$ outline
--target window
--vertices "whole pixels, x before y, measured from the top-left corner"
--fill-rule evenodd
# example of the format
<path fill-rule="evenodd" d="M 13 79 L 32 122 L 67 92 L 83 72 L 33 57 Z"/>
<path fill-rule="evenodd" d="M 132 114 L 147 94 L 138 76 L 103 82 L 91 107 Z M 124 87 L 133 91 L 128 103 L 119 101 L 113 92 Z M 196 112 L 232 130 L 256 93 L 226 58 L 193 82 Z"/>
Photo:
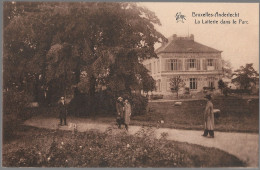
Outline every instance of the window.
<path fill-rule="evenodd" d="M 182 65 L 181 60 L 175 59 L 171 59 L 167 60 L 167 70 L 171 71 L 182 70 Z"/>
<path fill-rule="evenodd" d="M 190 68 L 195 68 L 195 59 L 189 59 L 188 61 L 189 65 L 188 63 L 189 67 Z"/>
<path fill-rule="evenodd" d="M 209 77 L 207 78 L 208 82 L 208 87 L 210 88 L 214 88 L 214 82 L 216 81 L 213 81 L 217 78 L 213 77 Z"/>
<path fill-rule="evenodd" d="M 209 86 L 207 87 L 211 88 L 214 88 L 214 81 L 209 81 L 208 84 L 209 82 Z"/>
<path fill-rule="evenodd" d="M 190 89 L 197 89 L 197 79 L 195 78 L 190 78 Z"/>
<path fill-rule="evenodd" d="M 170 70 L 177 70 L 177 66 L 178 62 L 177 59 L 173 59 L 171 60 L 170 61 Z"/>
<path fill-rule="evenodd" d="M 213 66 L 213 59 L 208 59 L 207 62 L 208 60 L 207 65 L 209 66 Z"/>
<path fill-rule="evenodd" d="M 200 59 L 186 59 L 185 62 L 185 70 L 200 70 Z"/>

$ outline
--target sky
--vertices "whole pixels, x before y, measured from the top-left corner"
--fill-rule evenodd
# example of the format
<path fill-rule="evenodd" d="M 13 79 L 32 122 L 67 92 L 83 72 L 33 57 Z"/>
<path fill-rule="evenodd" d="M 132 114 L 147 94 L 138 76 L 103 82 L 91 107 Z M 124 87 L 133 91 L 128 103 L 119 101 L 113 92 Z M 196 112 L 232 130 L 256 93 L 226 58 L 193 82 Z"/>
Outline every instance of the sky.
<path fill-rule="evenodd" d="M 216 49 L 222 51 L 222 59 L 230 61 L 234 70 L 247 63 L 253 63 L 254 68 L 259 72 L 259 4 L 255 3 L 187 3 L 165 2 L 143 2 L 138 4 L 143 6 L 154 12 L 161 22 L 162 26 L 156 26 L 154 27 L 167 38 L 175 34 L 178 36 L 187 36 L 193 33 L 195 41 Z M 232 14 L 239 13 L 239 17 L 215 17 L 216 12 L 222 14 L 223 12 Z M 177 12 L 181 12 L 182 15 L 185 15 L 185 19 L 183 24 L 181 21 L 177 22 L 175 17 Z M 206 13 L 215 15 L 211 17 L 203 16 L 205 17 L 199 17 L 192 14 L 204 14 Z M 219 24 L 207 24 L 206 20 L 217 20 Z M 230 21 L 230 24 L 221 24 L 220 20 L 226 21 Z M 233 25 L 233 18 L 237 23 Z M 197 24 L 199 20 L 201 24 Z M 240 21 L 248 21 L 246 22 L 239 22 Z"/>

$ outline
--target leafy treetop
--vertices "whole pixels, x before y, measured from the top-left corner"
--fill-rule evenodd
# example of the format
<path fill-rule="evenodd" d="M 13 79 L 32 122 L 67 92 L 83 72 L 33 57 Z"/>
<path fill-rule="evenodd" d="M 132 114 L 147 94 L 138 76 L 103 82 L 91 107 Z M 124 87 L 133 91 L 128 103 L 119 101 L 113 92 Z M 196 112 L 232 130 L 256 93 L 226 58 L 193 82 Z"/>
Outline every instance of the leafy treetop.
<path fill-rule="evenodd" d="M 77 2 L 78 3 L 66 2 L 59 3 L 55 2 L 20 2 L 12 3 L 6 2 L 4 5 L 5 22 L 4 23 L 4 85 L 6 86 L 12 83 L 21 84 L 28 74 L 36 74 L 42 77 L 42 85 L 48 87 L 53 82 L 58 80 L 64 84 L 63 91 L 69 90 L 72 86 L 76 86 L 82 91 L 91 94 L 95 93 L 95 89 L 100 85 L 105 86 L 116 93 L 123 91 L 129 91 L 134 88 L 143 88 L 139 80 L 149 79 L 148 71 L 144 69 L 140 63 L 143 59 L 157 57 L 154 51 L 154 43 L 168 40 L 154 28 L 155 24 L 160 25 L 160 22 L 154 13 L 133 3 Z"/>
<path fill-rule="evenodd" d="M 253 64 L 252 63 L 250 64 L 246 64 L 245 66 L 241 66 L 240 69 L 235 70 L 233 74 L 232 84 L 233 83 L 237 83 L 239 84 L 241 89 L 247 89 L 251 86 L 252 82 L 254 85 L 259 79 L 259 73 L 253 68 Z"/>

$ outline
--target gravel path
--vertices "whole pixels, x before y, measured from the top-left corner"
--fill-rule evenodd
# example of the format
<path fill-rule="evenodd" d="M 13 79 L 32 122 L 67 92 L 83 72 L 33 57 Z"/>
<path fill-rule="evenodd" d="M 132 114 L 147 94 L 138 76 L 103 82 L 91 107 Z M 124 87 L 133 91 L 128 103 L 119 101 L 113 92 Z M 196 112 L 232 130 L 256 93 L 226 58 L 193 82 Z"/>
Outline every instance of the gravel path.
<path fill-rule="evenodd" d="M 168 133 L 167 140 L 173 140 L 177 141 L 190 143 L 208 147 L 212 147 L 220 149 L 233 155 L 237 157 L 241 160 L 247 163 L 247 167 L 258 167 L 258 142 L 259 134 L 243 133 L 216 132 L 215 133 L 215 138 L 208 138 L 202 137 L 202 131 L 188 130 L 184 130 L 165 128 L 154 128 L 155 136 L 159 139 L 162 133 Z M 24 122 L 25 125 L 33 126 L 41 128 L 55 129 L 66 130 L 73 130 L 73 127 L 76 123 L 77 130 L 81 132 L 89 130 L 98 130 L 102 132 L 106 131 L 108 127 L 113 127 L 113 132 L 120 132 L 120 130 L 115 127 L 115 125 L 100 123 L 93 123 L 93 121 L 85 119 L 68 119 L 68 126 L 58 126 L 59 119 L 53 118 L 44 118 L 34 117 Z M 129 126 L 129 134 L 134 134 L 139 131 L 143 127 L 139 126 Z"/>

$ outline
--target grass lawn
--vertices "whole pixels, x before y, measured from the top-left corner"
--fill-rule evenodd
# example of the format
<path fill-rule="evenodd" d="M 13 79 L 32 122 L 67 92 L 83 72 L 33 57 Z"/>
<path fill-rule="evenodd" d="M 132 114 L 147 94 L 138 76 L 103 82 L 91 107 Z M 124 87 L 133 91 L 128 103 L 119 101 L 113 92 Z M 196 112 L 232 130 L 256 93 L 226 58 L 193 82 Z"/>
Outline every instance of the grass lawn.
<path fill-rule="evenodd" d="M 99 133 L 95 131 L 90 131 L 82 133 L 78 132 L 74 134 L 69 131 L 52 130 L 42 129 L 25 126 L 18 126 L 13 136 L 3 141 L 3 160 L 2 162 L 4 167 L 243 167 L 245 164 L 233 156 L 217 149 L 184 143 L 169 141 L 163 137 L 159 139 L 150 138 L 153 134 L 148 128 L 135 135 L 128 135 L 123 131 L 116 134 L 112 133 L 113 130 L 105 133 Z"/>
<path fill-rule="evenodd" d="M 206 103 L 206 100 L 198 100 L 196 101 L 184 101 L 181 106 L 174 106 L 174 102 L 165 102 L 149 103 L 150 112 L 145 115 L 132 117 L 132 123 L 138 125 L 144 124 L 147 125 L 152 125 L 156 126 L 173 128 L 186 129 L 196 129 L 200 130 L 204 128 L 203 118 L 203 114 Z M 214 108 L 221 110 L 220 117 L 215 119 L 215 129 L 218 131 L 224 131 L 247 132 L 253 132 L 258 133 L 259 129 L 259 99 L 253 99 L 248 105 L 247 100 L 229 97 L 228 98 L 220 97 L 213 100 Z M 165 120 L 163 124 L 157 122 L 161 120 Z"/>
<path fill-rule="evenodd" d="M 131 119 L 130 125 L 140 125 L 170 128 L 184 129 L 203 130 L 204 126 L 203 118 L 203 114 L 206 103 L 206 100 L 197 100 L 193 101 L 183 101 L 181 106 L 174 106 L 174 102 L 153 102 L 149 103 L 149 111 L 147 114 L 138 116 L 132 116 Z M 247 103 L 247 99 L 236 98 L 234 97 L 218 97 L 213 100 L 214 108 L 222 110 L 221 111 L 219 118 L 215 118 L 215 131 L 234 132 L 246 132 L 259 133 L 259 99 L 254 99 L 249 103 Z M 95 117 L 91 116 L 84 118 L 80 118 L 69 116 L 71 120 L 84 121 L 108 123 L 115 122 L 115 114 L 113 115 L 104 112 L 104 115 L 98 115 Z M 55 108 L 45 108 L 41 107 L 34 110 L 34 115 L 45 117 L 58 117 L 58 113 L 55 112 Z M 163 124 L 157 122 L 163 120 L 165 120 Z"/>

